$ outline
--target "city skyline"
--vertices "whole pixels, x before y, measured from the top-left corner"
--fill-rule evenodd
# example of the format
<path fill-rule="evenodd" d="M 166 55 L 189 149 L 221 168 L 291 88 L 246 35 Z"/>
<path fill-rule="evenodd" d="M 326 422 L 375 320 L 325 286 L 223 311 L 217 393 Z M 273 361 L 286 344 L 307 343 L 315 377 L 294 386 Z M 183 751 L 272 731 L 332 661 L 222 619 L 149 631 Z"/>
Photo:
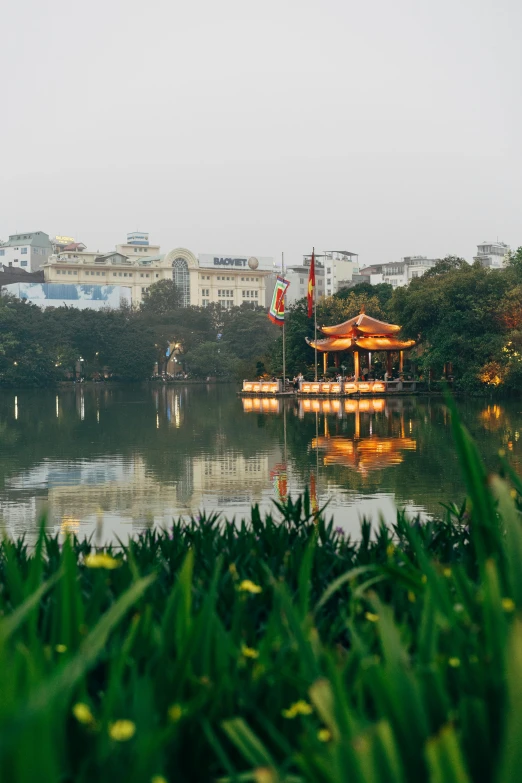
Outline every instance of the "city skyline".
<path fill-rule="evenodd" d="M 498 238 L 515 247 L 519 242 L 518 185 L 522 168 L 519 141 L 522 117 L 518 99 L 522 58 L 514 33 L 522 21 L 522 7 L 514 0 L 427 4 L 404 0 L 363 5 L 347 0 L 268 2 L 255 9 L 236 0 L 221 3 L 171 4 L 95 0 L 85 9 L 57 0 L 43 6 L 34 0 L 24 0 L 5 9 L 4 28 L 18 33 L 4 38 L 0 61 L 10 78 L 4 85 L 0 141 L 3 151 L 0 237 L 17 230 L 67 232 L 101 252 L 134 227 L 147 230 L 158 244 L 197 248 L 199 252 L 252 252 L 277 258 L 283 250 L 288 263 L 297 263 L 311 246 L 355 249 L 366 264 L 422 253 L 435 258 L 451 253 L 470 259 L 477 242 Z M 71 31 L 66 44 L 56 35 L 57 29 Z"/>

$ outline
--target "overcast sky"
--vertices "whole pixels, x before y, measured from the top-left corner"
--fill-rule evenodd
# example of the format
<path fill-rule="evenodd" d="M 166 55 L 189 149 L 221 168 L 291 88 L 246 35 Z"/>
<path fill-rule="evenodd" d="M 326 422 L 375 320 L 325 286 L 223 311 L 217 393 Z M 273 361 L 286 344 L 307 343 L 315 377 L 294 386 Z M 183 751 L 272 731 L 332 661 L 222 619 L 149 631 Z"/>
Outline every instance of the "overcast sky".
<path fill-rule="evenodd" d="M 146 230 L 164 252 L 181 245 L 199 253 L 271 255 L 296 263 L 311 247 L 359 252 L 362 264 L 420 254 L 435 258 L 453 252 L 471 260 L 478 242 L 498 238 L 514 246 L 522 245 L 522 46 L 522 3 L 518 0 L 146 0 L 8 0 L 2 4 L 0 147 L 0 239 L 16 231 L 40 230 L 73 236 L 92 249 L 109 250 L 133 229 Z"/>

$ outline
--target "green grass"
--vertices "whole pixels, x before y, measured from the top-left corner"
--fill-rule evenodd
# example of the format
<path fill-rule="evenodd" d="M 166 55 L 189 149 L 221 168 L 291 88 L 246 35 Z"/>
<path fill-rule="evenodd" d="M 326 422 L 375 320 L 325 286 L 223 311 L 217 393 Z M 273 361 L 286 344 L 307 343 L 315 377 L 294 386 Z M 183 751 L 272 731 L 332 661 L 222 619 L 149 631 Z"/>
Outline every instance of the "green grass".
<path fill-rule="evenodd" d="M 2 541 L 0 558 L 0 780 L 11 783 L 41 781 L 205 782 L 214 780 L 271 782 L 377 783 L 506 783 L 522 780 L 522 532 L 519 507 L 522 484 L 505 462 L 503 477 L 487 477 L 473 444 L 454 416 L 454 436 L 469 494 L 461 509 L 449 505 L 442 520 L 411 524 L 399 513 L 393 530 L 381 526 L 372 537 L 366 522 L 357 541 L 347 540 L 323 514 L 313 515 L 307 494 L 263 519 L 254 506 L 249 522 L 236 525 L 210 516 L 139 536 L 123 549 L 106 549 L 105 567 L 91 567 L 89 542 L 68 539 L 63 546 L 42 531 L 35 549 L 21 541 Z"/>

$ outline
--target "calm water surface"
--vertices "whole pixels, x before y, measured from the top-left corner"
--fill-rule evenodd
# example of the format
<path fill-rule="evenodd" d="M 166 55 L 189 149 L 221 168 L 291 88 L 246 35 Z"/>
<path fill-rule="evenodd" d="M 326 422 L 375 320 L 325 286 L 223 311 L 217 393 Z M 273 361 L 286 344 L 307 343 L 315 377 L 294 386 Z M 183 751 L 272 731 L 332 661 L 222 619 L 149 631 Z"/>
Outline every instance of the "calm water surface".
<path fill-rule="evenodd" d="M 89 535 L 96 531 L 101 539 L 122 538 L 155 524 L 167 525 L 175 516 L 195 514 L 202 508 L 240 517 L 248 514 L 252 502 L 266 509 L 287 492 L 295 495 L 311 484 L 320 506 L 328 500 L 337 525 L 357 534 L 362 515 L 393 521 L 396 507 L 404 507 L 412 514 L 438 514 L 441 502 L 462 502 L 464 492 L 452 442 L 448 412 L 440 400 L 417 398 L 346 401 L 314 401 L 240 400 L 233 385 L 183 387 L 78 388 L 61 392 L 39 391 L 0 391 L 0 518 L 10 534 L 34 537 L 39 517 L 46 510 L 50 530 Z M 522 460 L 522 402 L 495 404 L 472 400 L 460 405 L 461 414 L 490 468 L 496 468 L 498 448 L 504 447 L 518 470 Z"/>

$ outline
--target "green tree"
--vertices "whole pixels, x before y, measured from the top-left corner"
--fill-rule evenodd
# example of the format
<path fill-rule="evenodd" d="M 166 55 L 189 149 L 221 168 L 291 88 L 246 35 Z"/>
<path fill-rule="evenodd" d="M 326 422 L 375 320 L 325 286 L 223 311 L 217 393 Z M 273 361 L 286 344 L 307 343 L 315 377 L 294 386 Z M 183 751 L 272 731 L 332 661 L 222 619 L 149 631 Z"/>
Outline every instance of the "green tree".
<path fill-rule="evenodd" d="M 187 359 L 187 367 L 192 375 L 196 377 L 203 378 L 210 376 L 222 378 L 237 378 L 239 367 L 239 361 L 229 350 L 225 345 L 215 340 L 215 342 L 206 342 L 193 349 Z"/>
<path fill-rule="evenodd" d="M 157 316 L 168 316 L 174 311 L 180 309 L 182 302 L 182 297 L 181 292 L 173 280 L 162 280 L 150 285 L 149 290 L 144 293 L 142 302 L 140 308 L 143 313 L 152 313 Z"/>

